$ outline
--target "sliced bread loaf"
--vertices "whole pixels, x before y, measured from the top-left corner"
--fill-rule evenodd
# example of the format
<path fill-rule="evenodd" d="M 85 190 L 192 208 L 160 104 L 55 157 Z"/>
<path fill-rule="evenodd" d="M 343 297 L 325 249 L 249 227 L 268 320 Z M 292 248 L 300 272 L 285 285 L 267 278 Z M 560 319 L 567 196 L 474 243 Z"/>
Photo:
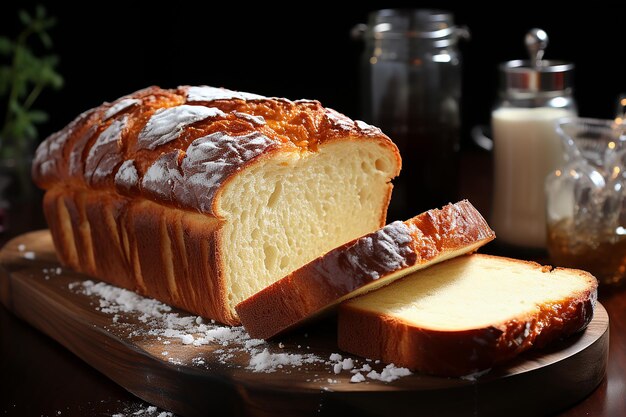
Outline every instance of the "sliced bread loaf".
<path fill-rule="evenodd" d="M 437 209 L 430 210 L 404 222 L 394 222 L 377 231 L 351 241 L 312 261 L 237 305 L 236 310 L 242 323 L 253 338 L 270 338 L 328 310 L 344 300 L 377 288 L 416 270 L 474 250 L 494 239 L 495 235 L 479 212 L 466 200 Z"/>
<path fill-rule="evenodd" d="M 377 128 L 350 119 L 311 100 L 293 101 L 205 86 L 183 86 L 176 89 L 148 88 L 85 112 L 60 131 L 47 138 L 38 148 L 33 165 L 33 180 L 45 191 L 44 210 L 62 265 L 223 323 L 240 324 L 234 310 L 236 304 L 329 250 L 384 225 L 392 187 L 390 180 L 399 173 L 401 162 L 397 147 Z"/>
<path fill-rule="evenodd" d="M 426 373 L 447 376 L 461 376 L 487 369 L 534 346 L 541 347 L 554 340 L 567 336 L 583 329 L 592 318 L 597 296 L 597 280 L 585 271 L 542 266 L 536 263 L 485 255 L 475 254 L 456 258 L 410 275 L 386 287 L 344 303 L 339 307 L 338 330 L 338 344 L 342 350 L 372 359 L 379 359 Z"/>

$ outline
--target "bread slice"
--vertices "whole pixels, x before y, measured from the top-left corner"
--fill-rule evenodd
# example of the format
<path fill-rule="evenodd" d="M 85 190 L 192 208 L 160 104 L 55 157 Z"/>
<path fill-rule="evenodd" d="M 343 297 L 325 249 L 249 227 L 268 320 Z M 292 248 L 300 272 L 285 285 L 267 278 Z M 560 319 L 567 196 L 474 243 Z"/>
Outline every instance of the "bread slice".
<path fill-rule="evenodd" d="M 148 88 L 85 112 L 60 131 L 47 138 L 38 148 L 33 166 L 33 179 L 45 191 L 44 210 L 61 262 L 71 268 L 203 316 L 233 325 L 240 323 L 234 309 L 236 304 L 334 247 L 383 226 L 392 188 L 391 179 L 399 173 L 401 162 L 397 147 L 377 128 L 350 119 L 311 100 L 290 101 L 206 86 L 183 86 L 176 89 Z"/>
<path fill-rule="evenodd" d="M 481 215 L 467 200 L 444 206 L 441 210 L 433 209 L 404 222 L 394 222 L 373 233 L 368 234 L 343 245 L 314 260 L 237 305 L 236 310 L 243 325 L 252 337 L 268 339 L 332 308 L 342 301 L 387 284 L 411 272 L 476 249 L 494 239 L 495 235 Z"/>
<path fill-rule="evenodd" d="M 338 345 L 341 350 L 369 358 L 377 359 L 431 374 L 446 376 L 460 376 L 484 370 L 513 357 L 534 346 L 541 347 L 556 339 L 568 336 L 583 329 L 591 321 L 597 298 L 597 280 L 586 271 L 542 266 L 536 263 L 488 255 L 474 254 L 453 259 L 413 274 L 386 287 L 344 303 L 339 307 L 338 326 Z"/>

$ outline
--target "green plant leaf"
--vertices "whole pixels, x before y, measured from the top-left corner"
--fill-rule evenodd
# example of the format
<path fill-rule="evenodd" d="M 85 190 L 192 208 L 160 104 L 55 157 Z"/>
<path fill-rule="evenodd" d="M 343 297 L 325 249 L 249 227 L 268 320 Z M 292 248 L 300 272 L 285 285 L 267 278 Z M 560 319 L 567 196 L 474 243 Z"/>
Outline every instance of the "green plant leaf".
<path fill-rule="evenodd" d="M 17 100 L 10 100 L 9 103 L 9 110 L 15 114 L 18 115 L 22 113 L 22 109 Z"/>
<path fill-rule="evenodd" d="M 25 123 L 23 126 L 23 136 L 28 139 L 32 139 L 36 138 L 37 134 L 37 131 L 34 125 L 30 123 Z"/>
<path fill-rule="evenodd" d="M 27 113 L 28 117 L 31 122 L 36 124 L 41 123 L 45 123 L 48 119 L 48 115 L 46 112 L 39 110 L 31 110 Z"/>
<path fill-rule="evenodd" d="M 45 6 L 39 4 L 36 6 L 35 13 L 36 18 L 41 19 L 43 19 L 46 15 L 46 11 Z"/>
<path fill-rule="evenodd" d="M 4 124 L 0 129 L 0 154 L 17 153 L 28 148 L 30 143 L 37 137 L 37 125 L 43 123 L 48 120 L 48 114 L 44 111 L 31 108 L 44 88 L 60 89 L 63 85 L 63 78 L 56 70 L 59 61 L 57 56 L 53 55 L 38 56 L 32 48 L 32 40 L 37 38 L 46 49 L 51 49 L 53 42 L 48 30 L 56 25 L 57 20 L 53 17 L 48 16 L 44 6 L 40 5 L 34 8 L 33 15 L 24 10 L 18 11 L 18 17 L 24 28 L 15 40 L 5 36 L 0 36 L 0 55 L 9 58 L 0 67 L 0 100 L 4 101 L 4 106 L 6 113 Z"/>
<path fill-rule="evenodd" d="M 51 38 L 48 34 L 47 32 L 41 31 L 43 32 L 39 32 L 38 35 L 43 45 L 48 49 L 50 49 L 52 46 L 52 42 Z"/>
<path fill-rule="evenodd" d="M 20 21 L 23 25 L 28 26 L 31 24 L 32 20 L 32 19 L 28 13 L 24 10 L 19 10 L 18 12 L 18 16 Z"/>
<path fill-rule="evenodd" d="M 0 55 L 5 55 L 5 56 L 9 55 L 13 52 L 14 48 L 14 42 L 8 38 L 3 36 L 0 36 Z"/>
<path fill-rule="evenodd" d="M 11 84 L 11 67 L 7 66 L 0 66 L 0 96 L 4 96 L 9 90 L 9 88 Z"/>

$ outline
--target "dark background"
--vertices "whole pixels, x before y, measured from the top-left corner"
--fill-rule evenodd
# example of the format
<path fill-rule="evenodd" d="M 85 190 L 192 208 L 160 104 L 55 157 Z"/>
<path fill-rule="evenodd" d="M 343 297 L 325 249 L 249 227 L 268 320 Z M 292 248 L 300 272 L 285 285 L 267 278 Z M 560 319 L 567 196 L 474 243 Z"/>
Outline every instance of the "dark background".
<path fill-rule="evenodd" d="M 359 117 L 358 61 L 364 45 L 350 39 L 349 32 L 355 24 L 365 22 L 369 11 L 393 7 L 436 7 L 453 11 L 458 23 L 469 26 L 473 38 L 460 46 L 464 63 L 463 120 L 464 145 L 468 146 L 468 130 L 475 124 L 488 122 L 497 87 L 497 64 L 505 60 L 526 58 L 523 36 L 532 27 L 544 28 L 551 39 L 546 58 L 569 60 L 576 64 L 575 93 L 581 116 L 613 118 L 618 94 L 626 91 L 626 2 L 569 2 L 559 5 L 552 2 L 524 2 L 506 1 L 483 4 L 476 2 L 366 2 L 337 8 L 338 3 L 294 2 L 284 9 L 265 1 L 251 7 L 236 1 L 223 0 L 219 2 L 163 2 L 164 7 L 153 3 L 138 5 L 133 2 L 70 2 L 75 4 L 44 4 L 50 14 L 57 17 L 58 25 L 52 32 L 54 50 L 61 58 L 59 70 L 65 78 L 65 87 L 59 92 L 46 92 L 36 106 L 50 113 L 50 121 L 39 129 L 42 138 L 63 126 L 83 110 L 152 84 L 169 87 L 185 84 L 204 84 L 294 99 L 311 97 L 352 117 Z M 15 35 L 20 27 L 16 12 L 20 7 L 33 11 L 35 2 L 27 1 L 0 5 L 0 35 Z"/>

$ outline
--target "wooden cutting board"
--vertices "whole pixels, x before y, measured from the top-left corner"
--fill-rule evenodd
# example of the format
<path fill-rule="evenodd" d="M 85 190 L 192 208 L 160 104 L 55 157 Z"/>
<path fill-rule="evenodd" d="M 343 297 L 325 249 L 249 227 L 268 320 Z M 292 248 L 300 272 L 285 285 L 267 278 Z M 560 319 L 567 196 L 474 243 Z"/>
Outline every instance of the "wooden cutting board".
<path fill-rule="evenodd" d="M 57 261 L 49 232 L 45 230 L 25 234 L 9 242 L 0 252 L 0 297 L 4 305 L 15 314 L 62 344 L 92 366 L 141 399 L 184 416 L 224 414 L 270 416 L 335 415 L 454 416 L 537 416 L 553 414 L 578 402 L 596 388 L 605 375 L 608 351 L 608 315 L 599 303 L 593 320 L 584 332 L 540 351 L 529 352 L 516 360 L 475 378 L 442 378 L 413 374 L 388 383 L 367 378 L 366 382 L 350 383 L 353 373 L 346 369 L 335 375 L 330 355 L 339 351 L 336 345 L 334 323 L 332 319 L 295 332 L 278 341 L 258 345 L 241 339 L 204 341 L 201 345 L 185 344 L 180 337 L 168 338 L 153 320 L 137 312 L 111 312 L 111 303 L 104 302 L 100 296 L 84 294 L 90 278 L 62 268 Z M 274 366 L 272 373 L 261 372 L 251 368 L 251 357 L 266 349 L 265 356 L 310 359 L 299 365 Z M 380 373 L 385 365 L 349 355 L 342 356 L 354 359 L 356 369 L 368 365 Z M 173 309 L 164 315 L 181 319 L 190 315 Z M 208 323 L 202 328 L 217 332 L 231 330 Z"/>

